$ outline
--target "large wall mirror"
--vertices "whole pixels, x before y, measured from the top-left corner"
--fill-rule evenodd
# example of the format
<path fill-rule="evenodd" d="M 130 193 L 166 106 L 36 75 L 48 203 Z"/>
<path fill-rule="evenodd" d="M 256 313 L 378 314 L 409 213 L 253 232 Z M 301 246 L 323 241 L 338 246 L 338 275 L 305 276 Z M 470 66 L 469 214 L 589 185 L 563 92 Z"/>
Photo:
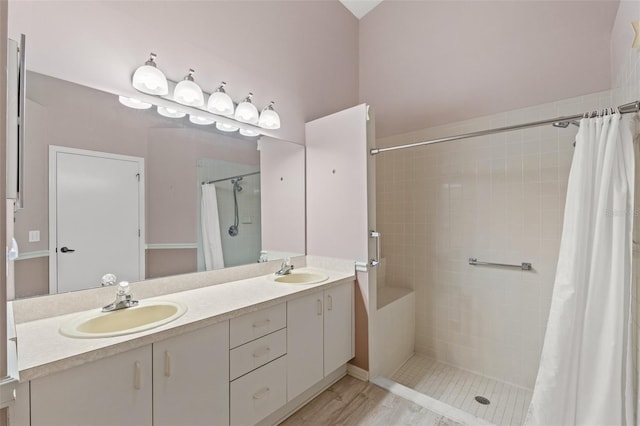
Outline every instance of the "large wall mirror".
<path fill-rule="evenodd" d="M 101 286 L 102 275 L 109 273 L 131 281 L 239 265 L 287 256 L 305 254 L 304 146 L 267 137 L 249 138 L 217 131 L 214 126 L 199 126 L 186 120 L 161 117 L 155 109 L 137 110 L 124 107 L 115 95 L 29 71 L 27 77 L 25 173 L 25 207 L 15 213 L 14 234 L 20 248 L 20 256 L 14 265 L 16 298 Z M 108 246 L 120 247 L 122 256 L 104 254 L 101 249 Z M 82 269 L 90 265 L 97 265 L 90 273 Z M 132 259 L 129 269 L 121 266 Z M 111 198 L 113 192 L 121 197 Z"/>

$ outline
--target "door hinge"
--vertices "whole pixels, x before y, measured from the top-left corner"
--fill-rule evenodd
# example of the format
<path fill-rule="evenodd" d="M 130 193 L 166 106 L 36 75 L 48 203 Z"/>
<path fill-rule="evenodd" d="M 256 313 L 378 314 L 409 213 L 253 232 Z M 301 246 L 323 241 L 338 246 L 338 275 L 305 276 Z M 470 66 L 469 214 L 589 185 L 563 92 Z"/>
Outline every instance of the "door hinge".
<path fill-rule="evenodd" d="M 141 237 L 141 231 L 142 230 L 138 229 L 138 237 Z"/>
<path fill-rule="evenodd" d="M 137 173 L 136 176 L 138 182 L 140 182 L 140 173 Z"/>

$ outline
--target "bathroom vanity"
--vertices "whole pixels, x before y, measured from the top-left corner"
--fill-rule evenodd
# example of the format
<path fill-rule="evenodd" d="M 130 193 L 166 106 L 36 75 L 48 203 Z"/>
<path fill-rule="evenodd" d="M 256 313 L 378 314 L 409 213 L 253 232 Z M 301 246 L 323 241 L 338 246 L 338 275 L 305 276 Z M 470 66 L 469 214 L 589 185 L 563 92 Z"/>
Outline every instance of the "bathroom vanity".
<path fill-rule="evenodd" d="M 346 373 L 346 364 L 354 355 L 354 298 L 355 276 L 353 262 L 331 261 L 303 257 L 296 259 L 296 273 L 305 272 L 326 276 L 325 281 L 309 284 L 292 284 L 273 281 L 274 262 L 243 267 L 240 273 L 233 269 L 167 278 L 154 285 L 154 280 L 131 284 L 134 297 L 145 301 L 164 300 L 187 305 L 187 312 L 170 323 L 141 332 L 111 337 L 71 338 L 58 333 L 61 325 L 84 313 L 73 306 L 79 294 L 49 296 L 51 305 L 37 318 L 33 317 L 34 312 L 47 304 L 44 297 L 13 302 L 19 358 L 20 384 L 16 404 L 11 413 L 11 425 L 238 425 L 273 424 L 285 418 Z M 89 290 L 83 303 L 94 304 L 98 295 Z M 174 291 L 191 279 L 196 288 Z M 221 274 L 231 277 L 227 282 L 215 283 Z M 102 288 L 94 291 L 109 295 L 114 288 Z M 143 295 L 161 293 L 147 299 Z M 207 285 L 207 275 L 214 283 Z M 103 305 L 111 301 L 108 295 Z"/>

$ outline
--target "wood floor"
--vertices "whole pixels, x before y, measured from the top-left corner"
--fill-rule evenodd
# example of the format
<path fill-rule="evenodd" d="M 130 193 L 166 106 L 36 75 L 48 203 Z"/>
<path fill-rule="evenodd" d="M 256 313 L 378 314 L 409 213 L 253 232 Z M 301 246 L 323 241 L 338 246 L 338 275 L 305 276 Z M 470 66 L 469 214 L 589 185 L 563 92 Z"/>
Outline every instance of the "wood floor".
<path fill-rule="evenodd" d="M 435 413 L 393 394 L 373 384 L 361 381 L 350 376 L 346 376 L 315 398 L 281 424 L 285 426 L 308 425 L 325 425 L 329 426 L 352 425 L 383 426 L 417 425 L 426 426 L 461 426 L 460 424 Z"/>

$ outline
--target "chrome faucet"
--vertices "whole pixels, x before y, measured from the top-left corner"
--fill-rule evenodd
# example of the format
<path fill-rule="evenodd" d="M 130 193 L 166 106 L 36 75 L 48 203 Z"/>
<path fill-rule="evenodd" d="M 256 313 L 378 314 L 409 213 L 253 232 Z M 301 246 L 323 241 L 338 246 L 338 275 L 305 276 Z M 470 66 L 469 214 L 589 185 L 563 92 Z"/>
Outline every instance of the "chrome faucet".
<path fill-rule="evenodd" d="M 279 270 L 275 272 L 275 276 L 276 275 L 280 276 L 290 274 L 294 267 L 291 263 L 291 262 L 290 258 L 285 258 L 283 261 Z"/>
<path fill-rule="evenodd" d="M 109 312 L 113 311 L 127 308 L 135 306 L 139 303 L 137 300 L 133 300 L 132 297 L 128 281 L 123 281 L 118 284 L 118 286 L 116 294 L 116 298 L 114 302 L 102 308 L 102 312 Z"/>

